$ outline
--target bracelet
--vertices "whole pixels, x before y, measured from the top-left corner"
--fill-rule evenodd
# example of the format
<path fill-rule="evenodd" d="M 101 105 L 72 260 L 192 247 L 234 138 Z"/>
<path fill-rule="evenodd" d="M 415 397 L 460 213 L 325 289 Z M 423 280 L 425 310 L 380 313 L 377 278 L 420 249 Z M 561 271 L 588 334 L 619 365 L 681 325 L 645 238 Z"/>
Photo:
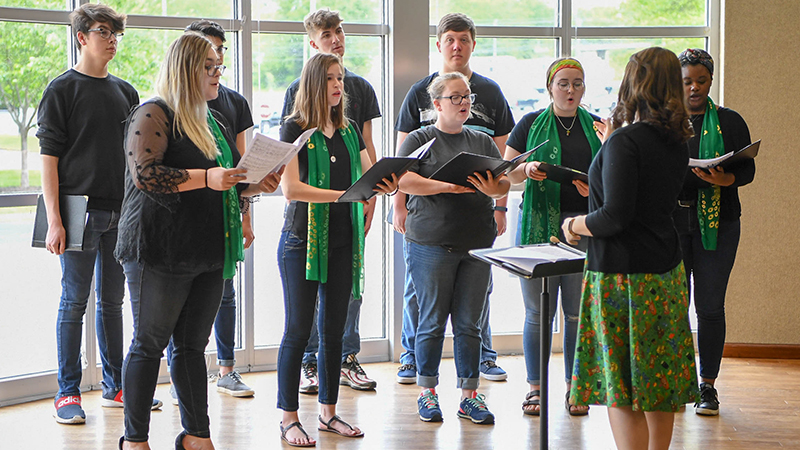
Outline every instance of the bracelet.
<path fill-rule="evenodd" d="M 205 172 L 205 187 L 208 187 L 208 169 L 206 169 Z"/>
<path fill-rule="evenodd" d="M 394 196 L 399 191 L 399 187 L 397 187 L 394 191 L 386 195 L 390 196 Z"/>
<path fill-rule="evenodd" d="M 568 223 L 568 232 L 573 235 L 577 236 L 577 233 L 574 232 L 572 227 L 575 220 L 574 216 L 573 218 L 570 218 L 570 220 Z"/>
<path fill-rule="evenodd" d="M 494 212 L 495 211 L 507 212 L 508 210 L 509 209 L 505 206 L 501 206 L 495 205 L 493 208 Z"/>

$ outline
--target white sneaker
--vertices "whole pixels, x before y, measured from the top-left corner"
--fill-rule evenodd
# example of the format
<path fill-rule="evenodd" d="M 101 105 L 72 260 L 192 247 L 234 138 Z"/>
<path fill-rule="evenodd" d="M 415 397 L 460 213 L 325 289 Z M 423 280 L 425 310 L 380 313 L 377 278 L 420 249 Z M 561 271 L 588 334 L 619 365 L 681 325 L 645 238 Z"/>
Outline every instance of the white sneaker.
<path fill-rule="evenodd" d="M 319 386 L 317 370 L 317 366 L 316 363 L 302 363 L 302 371 L 300 380 L 299 391 L 301 393 L 310 394 L 314 394 L 318 393 Z"/>

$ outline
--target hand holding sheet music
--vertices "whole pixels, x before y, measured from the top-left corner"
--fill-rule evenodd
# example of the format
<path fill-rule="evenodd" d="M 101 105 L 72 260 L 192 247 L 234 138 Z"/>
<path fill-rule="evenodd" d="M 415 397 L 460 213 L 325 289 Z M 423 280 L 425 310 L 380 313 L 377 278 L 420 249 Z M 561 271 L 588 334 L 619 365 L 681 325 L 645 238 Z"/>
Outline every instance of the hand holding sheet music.
<path fill-rule="evenodd" d="M 255 133 L 254 137 L 236 168 L 247 169 L 246 178 L 240 182 L 255 184 L 260 182 L 268 175 L 276 172 L 291 161 L 315 131 L 317 128 L 312 128 L 302 133 L 293 143 L 285 143 L 259 133 Z"/>
<path fill-rule="evenodd" d="M 737 151 L 726 153 L 718 157 L 709 159 L 698 159 L 690 158 L 688 164 L 690 168 L 710 169 L 719 166 L 726 167 L 734 163 L 747 159 L 753 159 L 758 155 L 761 139 Z"/>

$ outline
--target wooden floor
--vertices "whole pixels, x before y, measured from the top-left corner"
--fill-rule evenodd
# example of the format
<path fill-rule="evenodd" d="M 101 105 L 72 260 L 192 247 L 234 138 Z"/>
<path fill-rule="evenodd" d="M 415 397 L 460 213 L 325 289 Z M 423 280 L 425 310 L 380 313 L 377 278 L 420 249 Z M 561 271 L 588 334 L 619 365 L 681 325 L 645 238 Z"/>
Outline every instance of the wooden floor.
<path fill-rule="evenodd" d="M 446 421 L 441 424 L 422 423 L 416 413 L 417 386 L 395 384 L 396 363 L 365 364 L 367 374 L 379 381 L 377 392 L 359 392 L 343 386 L 340 393 L 339 412 L 345 419 L 360 426 L 367 435 L 362 439 L 349 439 L 316 431 L 317 397 L 301 395 L 301 419 L 318 442 L 317 448 L 329 449 L 536 449 L 539 441 L 539 418 L 522 415 L 520 405 L 526 391 L 524 361 L 518 356 L 500 357 L 498 363 L 510 373 L 508 382 L 482 382 L 481 392 L 487 394 L 488 404 L 497 419 L 495 426 L 474 425 L 456 417 L 459 393 L 455 388 L 453 360 L 443 361 L 439 394 Z M 720 417 L 695 416 L 691 405 L 677 415 L 672 449 L 725 449 L 800 448 L 800 360 L 729 359 L 723 361 L 722 376 L 717 383 L 722 404 Z M 0 449 L 114 449 L 123 430 L 122 410 L 101 408 L 99 390 L 83 394 L 83 405 L 87 415 L 87 424 L 77 426 L 61 425 L 54 422 L 52 399 L 0 408 Z M 213 438 L 217 449 L 265 449 L 290 448 L 280 442 L 278 426 L 281 414 L 276 408 L 276 376 L 274 372 L 244 374 L 245 381 L 256 390 L 256 398 L 238 399 L 220 394 L 210 384 L 209 405 Z M 551 363 L 552 397 L 550 421 L 550 449 L 603 449 L 614 448 L 605 407 L 592 407 L 589 417 L 569 417 L 563 406 L 563 364 L 560 354 L 555 354 Z M 171 449 L 180 427 L 178 408 L 169 403 L 168 385 L 158 385 L 157 397 L 165 401 L 163 410 L 152 413 L 150 440 L 152 450 Z"/>

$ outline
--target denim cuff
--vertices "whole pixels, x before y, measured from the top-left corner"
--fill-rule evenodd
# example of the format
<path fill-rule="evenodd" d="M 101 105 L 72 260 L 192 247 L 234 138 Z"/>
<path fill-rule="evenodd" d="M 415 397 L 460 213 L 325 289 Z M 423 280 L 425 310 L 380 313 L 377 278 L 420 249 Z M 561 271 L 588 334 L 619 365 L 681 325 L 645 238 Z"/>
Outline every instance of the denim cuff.
<path fill-rule="evenodd" d="M 438 376 L 425 376 L 418 374 L 417 377 L 417 385 L 421 387 L 430 388 L 435 388 L 438 384 Z"/>
<path fill-rule="evenodd" d="M 457 378 L 457 384 L 456 388 L 459 389 L 477 390 L 479 386 L 479 377 L 474 378 Z"/>
<path fill-rule="evenodd" d="M 416 365 L 415 353 L 411 352 L 405 352 L 401 355 L 400 359 L 400 363 L 401 365 L 412 364 Z"/>
<path fill-rule="evenodd" d="M 217 365 L 219 366 L 230 367 L 234 367 L 236 362 L 235 359 L 226 360 L 220 359 L 217 360 Z"/>

